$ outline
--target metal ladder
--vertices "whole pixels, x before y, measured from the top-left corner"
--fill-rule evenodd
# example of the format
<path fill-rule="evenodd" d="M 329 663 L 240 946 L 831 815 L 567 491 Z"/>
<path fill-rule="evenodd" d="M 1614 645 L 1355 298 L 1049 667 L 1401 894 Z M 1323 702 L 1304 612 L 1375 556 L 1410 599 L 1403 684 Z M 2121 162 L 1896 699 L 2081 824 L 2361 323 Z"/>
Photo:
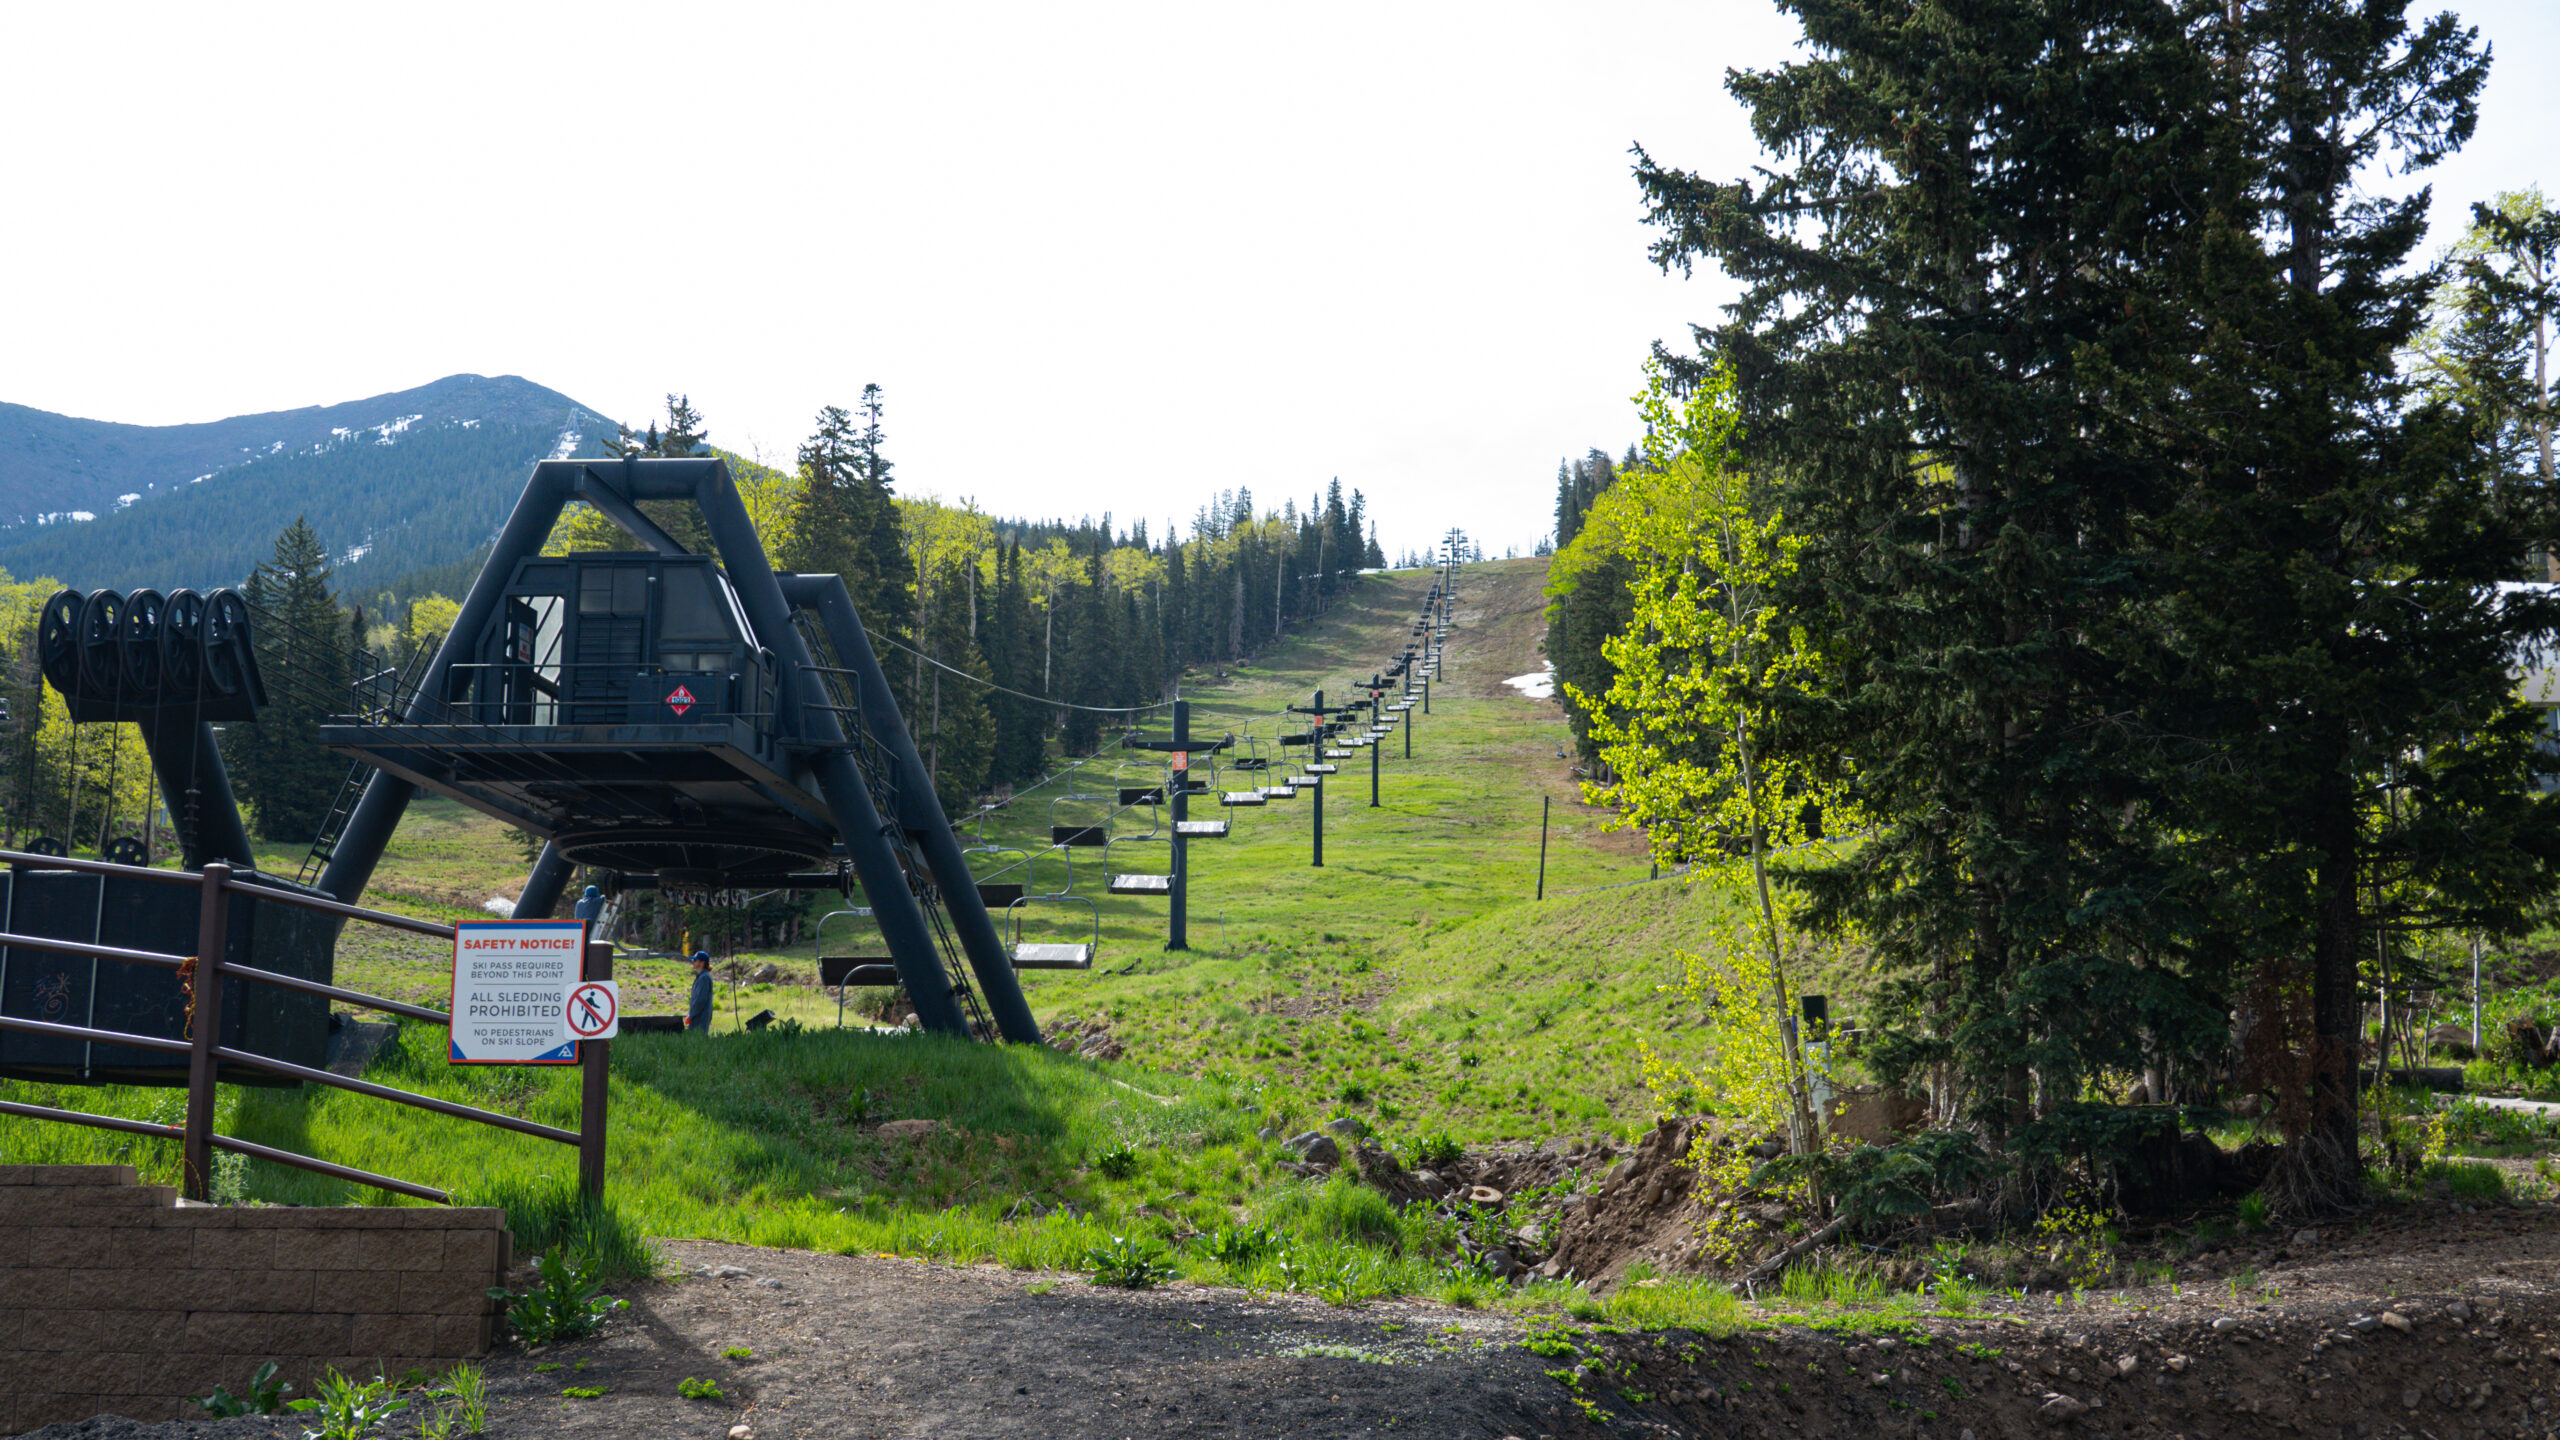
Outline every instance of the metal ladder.
<path fill-rule="evenodd" d="M 371 654 L 360 650 L 355 657 L 361 677 L 349 684 L 357 715 L 390 718 L 405 714 L 405 704 L 428 652 L 421 650 L 398 672 L 374 666 Z M 376 768 L 360 760 L 352 763 L 297 873 L 298 883 L 313 884 L 334 856 L 335 847 Z M 382 686 L 386 678 L 390 681 L 387 693 Z"/>

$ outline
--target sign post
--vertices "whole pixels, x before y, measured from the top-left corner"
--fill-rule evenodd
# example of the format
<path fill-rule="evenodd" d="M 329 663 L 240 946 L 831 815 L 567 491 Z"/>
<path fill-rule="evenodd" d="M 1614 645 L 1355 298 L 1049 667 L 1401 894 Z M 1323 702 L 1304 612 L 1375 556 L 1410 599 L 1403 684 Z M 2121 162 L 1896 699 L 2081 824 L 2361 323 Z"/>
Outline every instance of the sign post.
<path fill-rule="evenodd" d="M 564 1004 L 564 1021 L 571 1031 L 596 1035 L 578 1045 L 583 1070 L 579 1136 L 579 1176 L 582 1195 L 600 1199 L 604 1191 L 609 1079 L 610 1037 L 618 1032 L 618 988 L 612 979 L 613 946 L 609 943 L 591 943 L 584 946 L 584 982 L 572 990 Z"/>

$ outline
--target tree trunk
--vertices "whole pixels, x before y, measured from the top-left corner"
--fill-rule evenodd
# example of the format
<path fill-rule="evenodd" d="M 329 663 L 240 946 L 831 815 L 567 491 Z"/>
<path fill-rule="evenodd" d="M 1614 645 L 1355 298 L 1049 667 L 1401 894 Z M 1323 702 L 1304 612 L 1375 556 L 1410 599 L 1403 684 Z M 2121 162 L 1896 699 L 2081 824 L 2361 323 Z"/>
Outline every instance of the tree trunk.
<path fill-rule="evenodd" d="M 2311 1111 L 2309 1122 L 2287 1147 L 2287 1176 L 2296 1202 L 2308 1210 L 2334 1208 L 2354 1203 L 2363 1193 L 2358 1149 L 2358 1073 L 2361 1009 L 2358 980 L 2361 925 L 2356 893 L 2358 836 L 2353 804 L 2344 776 L 2325 781 L 2314 800 L 2313 837 L 2319 860 L 2315 879 L 2312 982 Z"/>

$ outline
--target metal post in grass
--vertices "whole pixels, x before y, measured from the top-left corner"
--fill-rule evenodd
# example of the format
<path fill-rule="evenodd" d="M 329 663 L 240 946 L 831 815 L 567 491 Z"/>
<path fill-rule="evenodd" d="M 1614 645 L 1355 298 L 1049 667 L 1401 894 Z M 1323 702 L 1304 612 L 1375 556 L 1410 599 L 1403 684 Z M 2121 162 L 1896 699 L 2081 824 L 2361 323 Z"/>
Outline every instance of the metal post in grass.
<path fill-rule="evenodd" d="M 1323 864 L 1323 797 L 1325 788 L 1323 775 L 1314 775 L 1314 792 L 1311 868 L 1321 868 Z M 1315 691 L 1313 707 L 1314 750 L 1321 761 L 1326 736 L 1324 696 L 1322 690 Z"/>
<path fill-rule="evenodd" d="M 604 1194 L 608 1107 L 610 1040 L 586 1040 L 578 1043 L 582 1072 L 582 1096 L 579 1124 L 579 1179 L 582 1196 L 600 1200 Z M 591 942 L 586 946 L 583 973 L 585 980 L 612 980 L 614 947 L 606 942 Z"/>
<path fill-rule="evenodd" d="M 1380 808 L 1380 749 L 1373 734 L 1367 747 L 1370 753 L 1372 762 L 1372 794 L 1369 808 Z M 1375 692 L 1372 692 L 1373 709 L 1372 716 L 1376 713 L 1374 708 Z"/>
<path fill-rule="evenodd" d="M 1188 815 L 1187 797 L 1190 777 L 1188 768 L 1189 708 L 1187 700 L 1176 699 L 1172 706 L 1172 730 L 1171 811 L 1173 823 L 1171 840 L 1172 872 L 1167 951 L 1187 951 L 1187 847 L 1183 827 Z"/>
<path fill-rule="evenodd" d="M 1551 807 L 1551 797 L 1542 796 L 1540 841 L 1536 899 L 1542 901 L 1547 860 L 1549 815 Z"/>
<path fill-rule="evenodd" d="M 182 1141 L 182 1190 L 187 1199 L 202 1201 L 210 1199 L 211 1143 L 216 1109 L 217 1064 L 214 1051 L 220 1043 L 222 980 L 219 968 L 227 949 L 229 864 L 209 862 L 202 868 L 200 886 L 199 935 L 191 980 L 190 1049 L 187 1108 Z"/>

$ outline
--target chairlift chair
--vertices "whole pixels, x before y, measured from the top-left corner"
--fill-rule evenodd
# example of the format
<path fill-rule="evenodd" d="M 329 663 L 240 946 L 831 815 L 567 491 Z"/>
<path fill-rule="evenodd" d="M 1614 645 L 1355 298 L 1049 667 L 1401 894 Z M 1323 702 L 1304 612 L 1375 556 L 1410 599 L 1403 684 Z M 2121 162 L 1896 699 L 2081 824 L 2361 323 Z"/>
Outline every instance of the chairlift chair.
<path fill-rule="evenodd" d="M 1008 907 L 1008 946 L 1015 969 L 1090 969 L 1099 948 L 1099 909 L 1090 897 L 1063 892 L 1052 894 L 1025 894 Z M 1021 923 L 1032 907 L 1039 904 L 1070 904 L 1083 906 L 1088 913 L 1088 938 L 1082 942 L 1023 942 Z"/>
<path fill-rule="evenodd" d="M 1049 811 L 1051 843 L 1053 847 L 1099 847 L 1105 845 L 1110 837 L 1110 812 L 1106 811 L 1098 823 L 1060 823 L 1059 806 L 1074 803 L 1096 802 L 1109 803 L 1116 797 L 1110 794 L 1070 792 L 1052 798 Z"/>
<path fill-rule="evenodd" d="M 840 919 L 871 919 L 874 912 L 867 906 L 830 912 L 819 919 L 815 936 L 821 986 L 836 989 L 839 1004 L 838 1027 L 842 1026 L 846 989 L 857 987 L 893 987 L 901 983 L 893 958 L 885 954 L 828 954 L 825 939 L 829 922 Z M 878 948 L 886 951 L 884 939 Z"/>
<path fill-rule="evenodd" d="M 1105 845 L 1103 858 L 1107 892 L 1116 895 L 1167 897 L 1171 895 L 1174 876 L 1169 873 L 1159 874 L 1137 871 L 1115 871 L 1112 867 L 1111 851 L 1113 847 L 1141 843 L 1170 845 L 1169 838 L 1149 835 L 1118 836 Z"/>
<path fill-rule="evenodd" d="M 1013 846 L 981 845 L 962 849 L 964 863 L 970 864 L 974 875 L 999 876 L 1017 872 L 1020 878 L 1011 880 L 980 878 L 973 882 L 982 904 L 990 913 L 1007 908 L 1025 893 L 1031 874 L 1033 859 L 1028 851 Z M 985 856 L 992 862 L 1007 856 L 1014 857 L 1010 863 L 991 863 L 983 872 L 970 857 Z"/>

